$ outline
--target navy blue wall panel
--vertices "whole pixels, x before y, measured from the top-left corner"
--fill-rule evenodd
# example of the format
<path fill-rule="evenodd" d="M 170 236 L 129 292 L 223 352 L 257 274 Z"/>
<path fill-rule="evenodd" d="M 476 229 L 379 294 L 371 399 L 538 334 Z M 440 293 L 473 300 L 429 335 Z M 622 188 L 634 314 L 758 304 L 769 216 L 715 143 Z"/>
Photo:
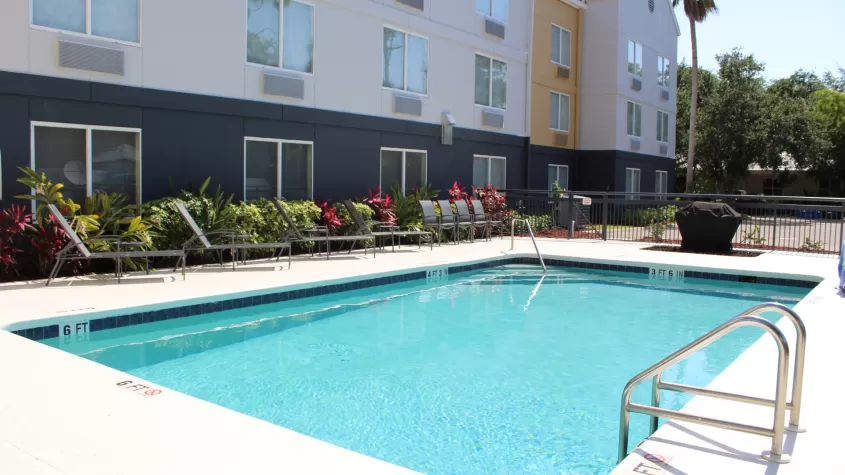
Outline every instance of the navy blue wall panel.
<path fill-rule="evenodd" d="M 18 167 L 25 167 L 30 165 L 30 130 L 28 114 L 29 106 L 28 98 L 22 96 L 0 95 L 0 154 L 2 154 L 2 177 L 1 175 L 3 193 L 0 199 L 0 208 L 4 208 L 15 202 L 24 203 L 14 199 L 14 195 L 29 194 L 29 189 L 15 181 L 21 176 Z"/>
<path fill-rule="evenodd" d="M 582 190 L 578 181 L 579 175 L 579 161 L 576 155 L 576 151 L 569 149 L 544 146 L 532 145 L 529 169 L 529 182 L 531 189 L 545 189 L 548 182 L 548 166 L 553 164 L 556 165 L 567 165 L 569 168 L 569 182 L 568 189 L 575 190 Z"/>
<path fill-rule="evenodd" d="M 374 189 L 378 187 L 380 160 L 380 133 L 376 131 L 359 130 L 335 126 L 316 126 L 314 150 L 314 198 L 320 200 L 340 200 L 368 196 L 368 189 Z"/>

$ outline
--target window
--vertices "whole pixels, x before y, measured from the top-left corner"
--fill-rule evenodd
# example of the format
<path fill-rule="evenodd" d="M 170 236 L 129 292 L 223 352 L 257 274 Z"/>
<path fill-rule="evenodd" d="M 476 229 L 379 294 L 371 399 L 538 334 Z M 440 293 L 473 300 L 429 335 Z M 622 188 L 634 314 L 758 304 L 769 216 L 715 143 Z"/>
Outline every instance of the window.
<path fill-rule="evenodd" d="M 508 17 L 508 0 L 476 0 L 476 7 L 478 12 L 491 17 L 502 22 L 506 22 Z"/>
<path fill-rule="evenodd" d="M 632 41 L 628 41 L 628 72 L 637 76 L 642 77 L 643 68 L 642 57 L 642 45 Z"/>
<path fill-rule="evenodd" d="M 625 193 L 640 193 L 640 180 L 641 170 L 633 168 L 626 168 L 626 176 Z M 636 199 L 636 195 L 630 194 L 626 195 L 626 199 L 632 200 Z"/>
<path fill-rule="evenodd" d="M 473 184 L 476 186 L 485 186 L 489 184 L 499 189 L 506 189 L 506 158 L 489 156 L 475 155 L 473 162 Z"/>
<path fill-rule="evenodd" d="M 140 43 L 140 21 L 139 6 L 140 0 L 32 0 L 32 24 L 38 26 L 59 30 L 106 38 L 133 43 Z"/>
<path fill-rule="evenodd" d="M 548 165 L 548 190 L 553 190 L 555 183 L 560 189 L 569 190 L 569 167 L 565 165 Z"/>
<path fill-rule="evenodd" d="M 270 199 L 276 197 L 292 200 L 312 200 L 313 144 L 309 142 L 247 137 L 245 141 L 244 160 L 245 183 L 244 196 L 247 201 L 262 198 Z"/>
<path fill-rule="evenodd" d="M 383 86 L 385 87 L 423 94 L 427 94 L 428 50 L 428 40 L 421 37 L 384 27 L 383 50 Z"/>
<path fill-rule="evenodd" d="M 570 96 L 552 91 L 550 94 L 550 128 L 554 130 L 565 132 L 569 132 L 570 118 Z"/>
<path fill-rule="evenodd" d="M 660 194 L 666 194 L 668 187 L 668 171 L 661 171 L 657 170 L 659 171 L 655 171 L 655 193 Z"/>
<path fill-rule="evenodd" d="M 658 69 L 657 71 L 658 85 L 669 90 L 670 86 L 670 63 L 668 59 L 662 56 L 658 56 Z"/>
<path fill-rule="evenodd" d="M 280 0 L 247 0 L 247 62 L 262 65 L 309 73 L 313 73 L 314 39 L 314 7 L 309 4 L 293 0 L 283 0 L 283 7 Z"/>
<path fill-rule="evenodd" d="M 553 24 L 552 29 L 551 60 L 555 63 L 568 67 L 571 67 L 571 32 L 568 30 Z"/>
<path fill-rule="evenodd" d="M 79 204 L 96 193 L 121 193 L 136 205 L 141 202 L 140 178 L 141 162 L 141 134 L 139 129 L 48 123 L 32 123 L 32 168 L 39 173 L 43 173 L 54 183 L 62 183 L 64 196 Z"/>
<path fill-rule="evenodd" d="M 487 106 L 500 109 L 506 109 L 507 91 L 507 63 L 478 54 L 475 55 L 475 103 L 478 105 Z"/>
<path fill-rule="evenodd" d="M 380 183 L 381 190 L 387 192 L 392 188 L 398 186 L 406 196 L 427 182 L 427 152 L 418 150 L 389 149 L 384 147 L 381 152 Z"/>
<path fill-rule="evenodd" d="M 661 111 L 657 111 L 657 141 L 663 143 L 669 143 L 669 114 L 665 112 Z"/>
<path fill-rule="evenodd" d="M 635 137 L 641 137 L 642 104 L 640 104 L 628 101 L 627 106 L 627 135 Z"/>

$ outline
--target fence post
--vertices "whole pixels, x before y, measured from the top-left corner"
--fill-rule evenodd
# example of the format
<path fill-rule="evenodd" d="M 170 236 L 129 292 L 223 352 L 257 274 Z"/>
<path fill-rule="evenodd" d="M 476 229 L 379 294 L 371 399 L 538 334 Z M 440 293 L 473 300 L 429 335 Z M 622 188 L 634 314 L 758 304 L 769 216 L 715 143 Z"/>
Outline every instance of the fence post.
<path fill-rule="evenodd" d="M 575 226 L 573 224 L 575 218 L 574 199 L 574 194 L 570 192 L 568 195 L 568 208 L 569 208 L 567 228 L 568 228 L 567 239 L 572 239 L 572 234 L 574 234 L 574 230 Z"/>
<path fill-rule="evenodd" d="M 602 237 L 605 242 L 608 238 L 607 234 L 608 218 L 609 207 L 608 200 L 609 198 L 607 193 L 604 193 L 602 199 Z"/>
<path fill-rule="evenodd" d="M 841 255 L 843 247 L 843 243 L 845 240 L 845 201 L 843 201 L 841 207 L 842 209 L 839 220 L 840 220 L 839 244 L 838 248 Z"/>
<path fill-rule="evenodd" d="M 777 250 L 777 244 L 776 246 L 777 240 L 777 212 L 778 214 L 777 208 L 775 208 L 773 214 L 772 235 L 772 239 L 771 246 L 772 250 Z"/>

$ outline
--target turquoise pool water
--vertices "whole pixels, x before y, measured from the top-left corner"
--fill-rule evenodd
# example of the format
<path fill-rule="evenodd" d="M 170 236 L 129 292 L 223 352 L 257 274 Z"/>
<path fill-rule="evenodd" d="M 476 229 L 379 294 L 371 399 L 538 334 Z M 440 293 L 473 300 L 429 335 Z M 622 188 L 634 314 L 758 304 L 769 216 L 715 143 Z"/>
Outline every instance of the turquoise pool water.
<path fill-rule="evenodd" d="M 439 474 L 536 473 L 608 473 L 615 465 L 620 396 L 627 380 L 662 357 L 754 304 L 773 300 L 792 305 L 806 294 L 806 289 L 698 280 L 669 284 L 650 282 L 645 275 L 552 268 L 543 281 L 536 267 L 508 266 L 455 275 L 440 283 L 412 282 L 91 333 L 90 341 L 66 349 L 81 356 L 164 386 L 364 454 L 423 472 Z M 763 332 L 750 328 L 740 330 L 671 369 L 665 379 L 705 385 Z M 633 415 L 632 446 L 645 435 L 647 418 Z M 688 398 L 664 392 L 662 405 L 679 409 Z M 647 387 L 635 393 L 635 400 L 648 401 Z M 58 339 L 43 342 L 59 347 Z"/>

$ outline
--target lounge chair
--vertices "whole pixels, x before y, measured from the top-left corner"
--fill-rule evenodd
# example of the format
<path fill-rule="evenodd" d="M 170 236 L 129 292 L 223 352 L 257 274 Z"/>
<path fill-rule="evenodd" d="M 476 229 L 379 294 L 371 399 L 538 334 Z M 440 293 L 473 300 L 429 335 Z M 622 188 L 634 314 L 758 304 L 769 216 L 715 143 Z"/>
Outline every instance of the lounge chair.
<path fill-rule="evenodd" d="M 423 211 L 423 226 L 436 229 L 438 240 L 438 244 L 440 244 L 443 230 L 451 230 L 453 235 L 453 241 L 456 242 L 456 233 L 457 227 L 453 220 L 445 223 L 436 213 L 433 202 L 428 200 L 419 200 Z"/>
<path fill-rule="evenodd" d="M 447 200 L 438 200 L 437 202 L 441 211 L 441 219 L 443 223 L 455 223 L 455 231 L 454 233 L 457 244 L 460 242 L 460 229 L 465 228 L 472 230 L 472 226 L 471 217 L 469 221 L 460 221 L 456 215 L 452 212 L 451 203 Z"/>
<path fill-rule="evenodd" d="M 481 222 L 477 222 L 471 213 L 467 204 L 464 200 L 459 200 L 455 202 L 458 214 L 458 222 L 462 227 L 468 222 L 471 232 L 471 241 L 474 241 L 475 230 L 480 229 L 482 230 L 482 236 L 484 231 L 487 231 L 487 237 L 489 241 L 489 227 L 486 221 Z"/>
<path fill-rule="evenodd" d="M 374 237 L 391 237 L 392 250 L 395 250 L 395 236 L 417 236 L 419 240 L 419 247 L 421 248 L 423 236 L 429 238 L 431 243 L 431 249 L 433 249 L 434 234 L 433 232 L 418 230 L 401 230 L 400 227 L 390 223 L 382 222 L 375 222 L 371 224 L 387 231 L 372 231 L 362 216 L 355 207 L 351 200 L 345 200 L 343 203 L 356 226 L 358 233 L 362 235 L 370 235 Z"/>
<path fill-rule="evenodd" d="M 290 243 L 283 242 L 273 243 L 257 243 L 247 242 L 249 237 L 241 234 L 234 230 L 223 230 L 208 232 L 204 232 L 197 224 L 182 202 L 174 202 L 176 207 L 195 235 L 184 243 L 182 247 L 185 252 L 193 250 L 200 250 L 217 251 L 230 250 L 232 254 L 232 270 L 236 269 L 237 251 L 243 251 L 253 249 L 266 249 L 281 250 L 288 249 L 288 267 L 290 270 L 291 262 L 291 247 Z M 222 236 L 230 241 L 226 243 L 212 244 L 207 237 L 211 236 Z M 194 244 L 197 240 L 200 245 L 198 246 Z M 278 260 L 281 256 L 281 252 L 276 259 Z M 271 258 L 275 256 L 275 251 Z"/>
<path fill-rule="evenodd" d="M 185 258 L 186 254 L 184 250 L 126 250 L 125 247 L 134 248 L 143 247 L 147 244 L 136 242 L 124 242 L 121 236 L 100 236 L 84 240 L 76 233 L 55 205 L 49 204 L 48 210 L 67 235 L 70 241 L 67 245 L 58 252 L 55 257 L 56 261 L 48 277 L 46 285 L 49 286 L 50 282 L 55 279 L 63 263 L 68 260 L 77 259 L 91 260 L 96 259 L 112 259 L 116 261 L 115 273 L 119 283 L 122 275 L 122 258 L 144 258 L 146 262 L 146 271 L 149 275 L 149 266 L 148 257 L 178 257 L 177 268 L 181 262 L 183 281 L 185 277 Z M 117 249 L 116 251 L 98 252 L 93 252 L 88 249 L 86 242 L 91 243 L 97 241 L 104 241 L 113 242 Z"/>
<path fill-rule="evenodd" d="M 503 240 L 505 226 L 504 221 L 498 220 L 485 212 L 482 201 L 477 200 L 472 200 L 474 218 L 477 223 L 480 220 L 487 223 L 488 240 L 491 238 L 492 230 L 496 227 L 499 231 L 499 235 Z"/>
<path fill-rule="evenodd" d="M 376 258 L 376 249 L 373 235 L 331 236 L 327 227 L 321 226 L 317 226 L 305 228 L 297 226 L 287 213 L 281 203 L 278 199 L 274 199 L 273 202 L 277 210 L 287 225 L 287 229 L 281 238 L 287 243 L 302 242 L 326 242 L 326 247 L 327 259 L 329 259 L 331 242 L 364 242 L 365 246 L 364 250 L 366 256 L 366 244 L 372 243 L 373 253 L 373 257 Z M 307 236 L 302 233 L 310 234 Z"/>

